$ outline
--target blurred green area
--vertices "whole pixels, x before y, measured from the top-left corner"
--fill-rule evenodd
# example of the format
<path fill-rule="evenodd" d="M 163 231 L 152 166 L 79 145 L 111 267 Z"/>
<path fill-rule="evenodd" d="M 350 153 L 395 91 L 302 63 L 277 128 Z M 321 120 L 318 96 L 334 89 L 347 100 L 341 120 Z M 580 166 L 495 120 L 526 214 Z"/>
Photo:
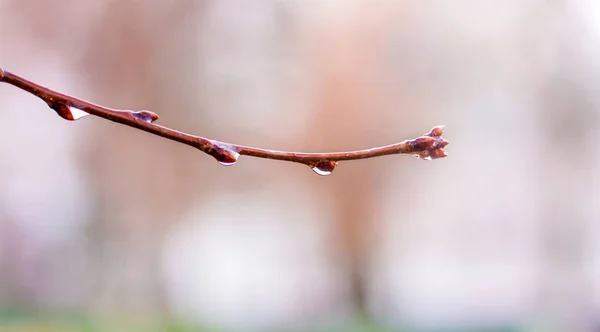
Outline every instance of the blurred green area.
<path fill-rule="evenodd" d="M 168 331 L 172 332 L 195 331 L 210 331 L 202 326 L 191 326 L 169 319 L 150 319 L 118 317 L 92 317 L 88 315 L 78 313 L 40 314 L 9 310 L 0 312 L 0 332 L 35 332 L 39 331 L 48 332 L 85 332 L 108 331 L 120 332 L 121 331 L 144 331 L 151 332 Z"/>
<path fill-rule="evenodd" d="M 164 317 L 155 319 L 147 318 L 115 317 L 94 317 L 81 313 L 48 313 L 40 314 L 28 312 L 6 310 L 0 312 L 0 332 L 98 332 L 102 331 L 121 332 L 129 331 L 150 332 L 202 332 L 206 331 L 215 332 L 237 332 L 237 331 L 216 327 L 190 324 L 171 318 Z M 445 328 L 427 329 L 422 329 L 406 326 L 381 326 L 367 316 L 333 326 L 325 326 L 309 328 L 275 329 L 268 330 L 264 332 L 276 332 L 280 331 L 299 332 L 409 332 L 517 332 L 522 330 L 517 328 L 505 327 L 472 327 L 468 329 L 449 329 Z"/>

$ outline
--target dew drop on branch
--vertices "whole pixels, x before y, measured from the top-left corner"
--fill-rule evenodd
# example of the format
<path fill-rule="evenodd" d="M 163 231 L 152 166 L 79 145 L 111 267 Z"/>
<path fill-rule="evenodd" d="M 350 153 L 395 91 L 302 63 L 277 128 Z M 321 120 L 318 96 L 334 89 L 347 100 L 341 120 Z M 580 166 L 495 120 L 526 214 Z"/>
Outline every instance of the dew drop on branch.
<path fill-rule="evenodd" d="M 71 115 L 73 119 L 73 120 L 77 120 L 81 118 L 89 115 L 90 114 L 80 109 L 74 108 L 75 107 L 70 107 Z"/>
<path fill-rule="evenodd" d="M 158 119 L 159 117 L 156 113 L 149 111 L 145 110 L 141 110 L 143 111 L 132 112 L 133 117 L 137 119 L 148 123 L 152 123 Z"/>
<path fill-rule="evenodd" d="M 233 149 L 229 147 L 222 146 L 218 146 L 214 151 L 213 156 L 221 165 L 228 166 L 234 165 L 237 161 L 240 155 L 238 152 Z"/>
<path fill-rule="evenodd" d="M 330 175 L 338 164 L 336 161 L 322 161 L 315 164 L 310 164 L 309 167 L 317 174 L 323 176 Z"/>
<path fill-rule="evenodd" d="M 58 106 L 52 107 L 55 112 L 65 120 L 74 121 L 89 115 L 89 113 L 77 108 L 65 105 L 60 105 Z"/>

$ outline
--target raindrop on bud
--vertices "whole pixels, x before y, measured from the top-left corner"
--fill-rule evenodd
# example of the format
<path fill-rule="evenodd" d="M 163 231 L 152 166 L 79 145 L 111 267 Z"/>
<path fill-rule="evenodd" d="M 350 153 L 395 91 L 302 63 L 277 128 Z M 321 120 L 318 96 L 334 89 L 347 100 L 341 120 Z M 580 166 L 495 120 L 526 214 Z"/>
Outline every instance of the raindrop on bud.
<path fill-rule="evenodd" d="M 333 171 L 337 165 L 339 163 L 336 161 L 322 161 L 315 164 L 310 164 L 309 167 L 317 174 L 323 176 L 330 175 Z"/>
<path fill-rule="evenodd" d="M 213 156 L 221 165 L 228 166 L 234 165 L 237 161 L 240 155 L 240 154 L 231 147 L 219 146 L 214 150 Z"/>
<path fill-rule="evenodd" d="M 62 104 L 52 107 L 52 108 L 59 116 L 66 120 L 73 121 L 74 121 L 89 115 L 89 113 L 77 108 L 68 106 L 63 104 Z"/>
<path fill-rule="evenodd" d="M 160 117 L 155 113 L 150 111 L 144 110 L 140 110 L 142 111 L 132 112 L 133 117 L 137 119 L 148 123 L 152 123 L 158 119 Z"/>

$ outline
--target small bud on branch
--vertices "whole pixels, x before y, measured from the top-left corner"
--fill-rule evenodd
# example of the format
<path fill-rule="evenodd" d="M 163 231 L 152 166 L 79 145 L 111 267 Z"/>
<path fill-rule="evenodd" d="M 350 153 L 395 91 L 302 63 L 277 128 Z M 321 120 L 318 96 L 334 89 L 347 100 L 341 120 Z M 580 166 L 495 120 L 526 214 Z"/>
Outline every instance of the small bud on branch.
<path fill-rule="evenodd" d="M 320 175 L 328 175 L 333 171 L 340 161 L 363 159 L 395 154 L 411 154 L 423 159 L 428 160 L 446 157 L 444 147 L 450 143 L 441 137 L 445 126 L 436 126 L 428 133 L 411 140 L 406 140 L 395 144 L 363 150 L 328 153 L 304 153 L 269 150 L 222 142 L 188 134 L 155 124 L 153 123 L 159 118 L 157 114 L 146 110 L 136 111 L 113 109 L 98 105 L 67 95 L 52 90 L 27 80 L 0 68 L 0 82 L 5 82 L 30 93 L 40 98 L 61 117 L 67 120 L 73 121 L 90 114 L 144 131 L 194 147 L 212 156 L 223 165 L 231 165 L 235 164 L 240 155 L 300 163 L 308 166 Z"/>

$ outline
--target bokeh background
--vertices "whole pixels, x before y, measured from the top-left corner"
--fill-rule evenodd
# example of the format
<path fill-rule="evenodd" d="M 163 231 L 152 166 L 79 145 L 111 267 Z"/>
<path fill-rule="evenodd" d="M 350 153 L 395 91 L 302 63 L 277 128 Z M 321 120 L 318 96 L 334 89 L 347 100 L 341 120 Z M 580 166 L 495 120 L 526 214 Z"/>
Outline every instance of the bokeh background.
<path fill-rule="evenodd" d="M 374 0 L 34 1 L 0 0 L 0 66 L 41 84 L 109 107 L 158 112 L 161 125 L 228 142 L 289 151 L 331 151 L 361 149 L 392 143 L 424 134 L 434 125 L 445 124 L 449 158 L 428 162 L 401 155 L 341 163 L 332 175 L 321 178 L 302 165 L 242 157 L 235 166 L 225 167 L 192 148 L 94 117 L 65 122 L 38 99 L 4 83 L 0 85 L 0 331 L 598 331 L 600 327 L 600 194 L 598 131 L 600 99 L 600 3 L 595 0 L 378 1 Z"/>

